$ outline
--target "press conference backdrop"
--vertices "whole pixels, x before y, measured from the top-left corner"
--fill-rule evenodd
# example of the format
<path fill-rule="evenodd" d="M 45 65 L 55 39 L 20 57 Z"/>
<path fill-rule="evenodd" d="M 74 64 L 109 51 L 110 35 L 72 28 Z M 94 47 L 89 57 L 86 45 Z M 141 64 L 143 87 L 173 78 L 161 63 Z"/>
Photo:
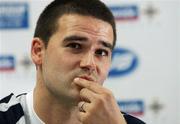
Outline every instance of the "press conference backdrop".
<path fill-rule="evenodd" d="M 175 0 L 151 0 L 153 1 L 145 0 L 124 0 L 120 1 L 116 0 L 104 0 L 115 16 L 117 28 L 117 46 L 113 52 L 112 65 L 108 78 L 105 83 L 105 87 L 110 88 L 113 92 L 122 111 L 127 112 L 142 119 L 149 124 L 180 124 L 180 86 L 179 82 L 180 70 L 180 41 L 179 37 L 180 21 L 180 2 Z M 4 97 L 12 92 L 17 95 L 32 90 L 35 84 L 35 68 L 30 58 L 30 48 L 36 22 L 39 15 L 42 10 L 51 0 L 0 0 L 0 98 Z"/>

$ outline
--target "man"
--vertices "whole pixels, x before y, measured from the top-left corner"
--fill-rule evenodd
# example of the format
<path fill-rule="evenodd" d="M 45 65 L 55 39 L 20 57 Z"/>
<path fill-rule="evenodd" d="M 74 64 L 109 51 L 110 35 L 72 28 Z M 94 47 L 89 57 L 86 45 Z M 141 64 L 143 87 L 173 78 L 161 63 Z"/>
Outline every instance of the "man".
<path fill-rule="evenodd" d="M 121 113 L 112 92 L 102 86 L 102 85 L 108 74 L 108 71 L 110 67 L 112 51 L 115 45 L 116 37 L 116 32 L 114 19 L 111 12 L 109 10 L 103 3 L 97 0 L 56 0 L 47 6 L 40 16 L 36 27 L 34 37 L 32 41 L 31 56 L 34 63 L 35 63 L 37 72 L 36 85 L 33 91 L 27 94 L 23 94 L 16 97 L 12 94 L 0 101 L 0 122 L 3 124 L 45 124 L 43 123 L 50 124 L 143 124 L 143 122 L 125 113 Z"/>

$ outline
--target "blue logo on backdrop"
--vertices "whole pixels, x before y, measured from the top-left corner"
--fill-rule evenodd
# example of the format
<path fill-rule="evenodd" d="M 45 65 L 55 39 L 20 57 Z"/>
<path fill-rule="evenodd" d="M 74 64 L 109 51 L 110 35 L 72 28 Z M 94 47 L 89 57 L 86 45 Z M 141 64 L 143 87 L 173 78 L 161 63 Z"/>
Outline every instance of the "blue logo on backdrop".
<path fill-rule="evenodd" d="M 128 74 L 134 70 L 136 69 L 134 68 L 136 68 L 138 64 L 138 59 L 134 52 L 128 50 L 124 48 L 116 48 L 113 50 L 112 57 L 112 66 L 109 73 L 109 77 L 118 77 L 123 75 Z"/>
<path fill-rule="evenodd" d="M 137 19 L 139 14 L 138 7 L 135 5 L 126 5 L 122 6 L 113 6 L 109 7 L 112 12 L 114 16 L 117 21 L 120 20 L 133 20 Z"/>
<path fill-rule="evenodd" d="M 29 8 L 27 3 L 15 2 L 0 2 L 0 29 L 12 29 L 23 28 L 27 28 L 29 24 L 28 20 L 28 16 Z"/>
<path fill-rule="evenodd" d="M 119 101 L 117 102 L 121 110 L 122 111 L 127 113 L 130 114 L 137 116 L 143 115 L 144 114 L 144 110 L 145 106 L 144 108 L 144 102 L 141 100 L 127 100 L 125 101 Z"/>
<path fill-rule="evenodd" d="M 0 72 L 7 71 L 11 71 L 15 69 L 15 60 L 14 56 L 10 55 L 9 56 L 1 55 L 0 56 Z"/>

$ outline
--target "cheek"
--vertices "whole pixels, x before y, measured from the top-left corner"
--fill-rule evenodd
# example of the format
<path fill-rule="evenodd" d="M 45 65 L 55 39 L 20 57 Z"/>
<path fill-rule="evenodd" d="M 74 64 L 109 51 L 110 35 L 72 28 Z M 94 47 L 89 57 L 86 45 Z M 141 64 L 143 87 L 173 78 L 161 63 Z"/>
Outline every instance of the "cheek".
<path fill-rule="evenodd" d="M 111 61 L 107 60 L 101 63 L 99 63 L 99 69 L 100 69 L 102 74 L 105 75 L 107 75 L 109 71 L 111 65 Z"/>
<path fill-rule="evenodd" d="M 107 77 L 109 72 L 110 66 L 110 64 L 105 64 L 107 65 L 103 65 L 100 69 L 101 73 L 101 77 L 100 82 L 102 82 L 102 84 Z"/>
<path fill-rule="evenodd" d="M 79 64 L 79 60 L 78 57 L 71 55 L 67 55 L 63 57 L 62 56 L 60 64 L 62 64 L 63 68 L 67 68 L 72 69 L 76 68 Z"/>

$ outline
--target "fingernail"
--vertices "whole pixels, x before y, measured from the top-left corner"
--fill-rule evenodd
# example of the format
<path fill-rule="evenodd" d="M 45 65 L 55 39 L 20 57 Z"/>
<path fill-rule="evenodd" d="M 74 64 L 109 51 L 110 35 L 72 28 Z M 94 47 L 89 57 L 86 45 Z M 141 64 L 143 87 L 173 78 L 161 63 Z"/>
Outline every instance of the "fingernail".
<path fill-rule="evenodd" d="M 74 82 L 78 82 L 79 78 L 75 78 L 74 81 Z"/>

